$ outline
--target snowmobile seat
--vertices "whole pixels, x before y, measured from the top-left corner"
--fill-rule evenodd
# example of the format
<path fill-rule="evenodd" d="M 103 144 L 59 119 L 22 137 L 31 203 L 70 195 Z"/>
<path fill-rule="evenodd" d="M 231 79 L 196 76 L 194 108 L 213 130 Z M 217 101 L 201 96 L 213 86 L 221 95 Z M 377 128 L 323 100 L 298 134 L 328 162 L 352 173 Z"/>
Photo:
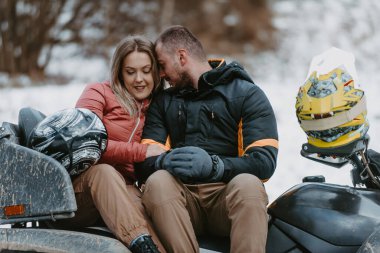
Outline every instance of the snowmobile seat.
<path fill-rule="evenodd" d="M 19 112 L 18 119 L 18 124 L 20 131 L 20 144 L 24 146 L 29 147 L 30 145 L 30 136 L 33 130 L 37 124 L 43 120 L 46 116 L 41 112 L 37 110 L 30 107 L 24 107 L 26 108 L 22 108 Z"/>
<path fill-rule="evenodd" d="M 225 253 L 230 252 L 230 238 L 227 236 L 218 236 L 208 235 L 205 235 L 201 236 L 197 236 L 197 239 L 200 247 L 203 249 L 211 250 L 213 252 L 220 252 Z"/>

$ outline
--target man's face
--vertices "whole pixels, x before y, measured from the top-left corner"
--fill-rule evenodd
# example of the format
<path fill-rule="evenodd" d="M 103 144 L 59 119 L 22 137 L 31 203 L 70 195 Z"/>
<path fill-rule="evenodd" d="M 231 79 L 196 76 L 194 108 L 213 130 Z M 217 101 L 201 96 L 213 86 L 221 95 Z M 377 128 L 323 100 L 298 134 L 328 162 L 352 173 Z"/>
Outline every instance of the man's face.
<path fill-rule="evenodd" d="M 175 52 L 171 53 L 167 52 L 168 51 L 163 48 L 162 44 L 158 44 L 155 49 L 158 59 L 160 70 L 160 77 L 165 79 L 171 86 L 179 88 L 189 85 L 192 85 L 189 75 L 186 71 L 182 70 L 180 65 L 179 58 Z"/>

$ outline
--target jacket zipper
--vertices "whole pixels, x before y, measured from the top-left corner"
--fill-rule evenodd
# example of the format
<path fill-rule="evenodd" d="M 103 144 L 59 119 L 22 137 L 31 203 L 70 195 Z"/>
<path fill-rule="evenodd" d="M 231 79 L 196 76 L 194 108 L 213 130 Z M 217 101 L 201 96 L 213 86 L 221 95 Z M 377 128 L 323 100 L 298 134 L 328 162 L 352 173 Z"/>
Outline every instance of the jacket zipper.
<path fill-rule="evenodd" d="M 143 107 L 144 100 L 143 102 L 142 100 L 141 106 L 138 111 L 138 113 L 137 122 L 132 132 L 128 141 L 128 143 L 131 143 L 133 137 L 139 125 L 140 121 L 141 110 Z"/>
<path fill-rule="evenodd" d="M 179 104 L 178 109 L 178 125 L 179 135 L 179 139 L 181 143 L 185 143 L 185 138 L 186 126 L 186 122 L 185 107 L 182 105 L 184 104 Z"/>
<path fill-rule="evenodd" d="M 216 119 L 216 114 L 214 113 L 214 109 L 212 104 L 211 108 L 210 119 L 211 117 L 210 123 L 209 134 L 208 134 L 210 138 L 213 135 L 214 127 Z"/>

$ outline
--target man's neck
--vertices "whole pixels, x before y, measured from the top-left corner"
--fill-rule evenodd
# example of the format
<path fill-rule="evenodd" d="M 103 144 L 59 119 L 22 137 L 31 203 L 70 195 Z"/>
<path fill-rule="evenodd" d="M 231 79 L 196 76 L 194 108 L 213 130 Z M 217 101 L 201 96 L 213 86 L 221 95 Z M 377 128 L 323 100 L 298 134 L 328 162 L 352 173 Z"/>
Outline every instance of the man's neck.
<path fill-rule="evenodd" d="M 198 89 L 198 83 L 200 76 L 206 72 L 210 71 L 212 69 L 208 62 L 204 62 L 200 63 L 198 62 L 195 64 L 193 64 L 193 68 L 191 68 L 190 72 L 190 76 L 192 79 L 193 87 L 196 89 Z"/>

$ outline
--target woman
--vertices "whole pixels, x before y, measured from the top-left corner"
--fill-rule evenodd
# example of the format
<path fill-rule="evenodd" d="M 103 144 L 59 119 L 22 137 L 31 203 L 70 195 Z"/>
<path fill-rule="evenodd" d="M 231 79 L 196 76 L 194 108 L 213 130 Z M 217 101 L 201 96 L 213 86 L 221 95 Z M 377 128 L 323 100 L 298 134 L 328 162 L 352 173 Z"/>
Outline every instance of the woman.
<path fill-rule="evenodd" d="M 107 82 L 91 84 L 87 86 L 77 102 L 76 107 L 89 109 L 99 116 L 107 129 L 108 137 L 107 149 L 96 166 L 92 167 L 73 180 L 78 206 L 78 210 L 74 219 L 77 225 L 84 226 L 91 226 L 101 218 L 118 239 L 124 243 L 132 252 L 165 252 L 152 228 L 141 203 L 141 193 L 135 183 L 133 163 L 143 161 L 149 157 L 158 155 L 165 151 L 157 145 L 139 144 L 145 119 L 145 113 L 148 107 L 153 91 L 160 89 L 160 81 L 157 64 L 154 54 L 154 48 L 151 42 L 142 37 L 134 36 L 125 39 L 118 44 L 113 56 L 111 70 L 111 80 Z"/>

